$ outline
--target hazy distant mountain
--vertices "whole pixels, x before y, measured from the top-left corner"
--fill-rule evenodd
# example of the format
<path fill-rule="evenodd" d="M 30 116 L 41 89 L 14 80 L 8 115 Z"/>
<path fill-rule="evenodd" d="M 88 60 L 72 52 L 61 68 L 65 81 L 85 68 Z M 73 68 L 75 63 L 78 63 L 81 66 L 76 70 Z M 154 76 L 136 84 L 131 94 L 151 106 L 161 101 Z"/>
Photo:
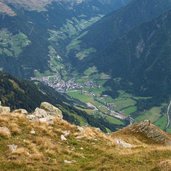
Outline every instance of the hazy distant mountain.
<path fill-rule="evenodd" d="M 15 9 L 14 12 L 12 6 L 17 6 L 29 11 L 45 11 L 50 4 L 57 3 L 63 5 L 64 8 L 67 8 L 71 10 L 78 11 L 81 13 L 84 13 L 87 9 L 87 12 L 86 13 L 90 15 L 94 12 L 98 13 L 109 12 L 111 9 L 111 11 L 121 7 L 127 4 L 130 0 L 88 0 L 26 0 L 0 0 L 1 4 L 1 12 L 4 13 L 11 15 L 12 15 L 12 10 L 15 14 Z"/>
<path fill-rule="evenodd" d="M 170 46 L 171 40 L 171 10 L 162 15 L 158 18 L 146 23 L 136 27 L 126 34 L 110 43 L 110 46 L 106 46 L 103 50 L 99 50 L 94 58 L 89 57 L 84 62 L 94 65 L 101 71 L 111 74 L 113 78 L 123 78 L 125 81 L 125 87 L 127 90 L 131 90 L 142 95 L 151 96 L 159 96 L 162 98 L 169 95 L 171 93 L 170 88 L 171 84 L 170 80 L 171 74 L 171 62 L 171 50 Z M 110 85 L 114 85 L 114 82 L 110 82 Z"/>
<path fill-rule="evenodd" d="M 110 46 L 110 42 L 119 37 L 122 36 L 133 28 L 143 23 L 151 20 L 157 17 L 170 9 L 171 9 L 171 1 L 169 0 L 164 0 L 166 1 L 160 0 L 144 0 L 138 1 L 140 0 L 135 0 L 131 2 L 125 7 L 119 10 L 109 14 L 104 17 L 99 21 L 89 28 L 87 30 L 87 34 L 80 38 L 79 40 L 81 41 L 80 46 L 84 48 L 93 47 L 97 49 L 98 50 L 104 49 L 105 47 Z"/>
<path fill-rule="evenodd" d="M 126 1 L 122 1 L 118 0 L 114 1 L 102 1 L 98 0 L 76 1 L 52 0 L 12 0 L 1 0 L 0 3 L 0 58 L 1 56 L 0 64 L 0 68 L 17 76 L 24 77 L 29 77 L 33 75 L 35 70 L 41 72 L 49 71 L 53 70 L 50 66 L 53 61 L 58 59 L 59 54 L 64 50 L 68 40 L 72 39 L 73 37 L 77 35 L 83 30 L 98 20 L 104 15 L 124 5 Z M 52 56 L 53 51 L 57 55 Z M 66 60 L 64 66 L 67 62 Z"/>
<path fill-rule="evenodd" d="M 170 52 L 169 48 L 170 26 L 169 24 L 170 12 L 167 13 L 171 7 L 171 1 L 153 0 L 150 1 L 146 0 L 138 1 L 140 0 L 134 0 L 125 7 L 106 16 L 92 26 L 88 28 L 86 33 L 74 40 L 78 44 L 70 51 L 71 61 L 81 71 L 91 66 L 96 66 L 99 71 L 104 71 L 113 76 L 111 78 L 121 77 L 128 81 L 133 82 L 135 86 L 133 89 L 138 91 L 147 95 L 151 94 L 156 95 L 162 93 L 167 94 L 169 90 L 170 80 L 169 82 L 170 70 L 169 60 Z M 86 54 L 83 59 L 79 58 L 79 54 L 84 53 Z M 91 47 L 93 51 L 89 53 L 88 51 Z M 162 15 L 157 21 L 154 19 L 158 17 Z M 151 24 L 146 22 L 153 20 Z"/>
<path fill-rule="evenodd" d="M 106 48 L 100 55 L 99 53 L 97 64 L 98 62 L 99 69 L 105 70 L 112 73 L 113 77 L 122 77 L 126 80 L 128 80 L 133 83 L 132 87 L 133 91 L 140 92 L 138 93 L 145 95 L 160 96 L 169 96 L 171 93 L 170 87 L 171 85 L 170 76 L 171 78 L 171 50 L 170 46 L 171 40 L 171 10 L 169 12 L 150 22 L 141 25 L 137 27 L 132 30 L 127 34 L 113 42 L 110 47 L 106 47 Z"/>

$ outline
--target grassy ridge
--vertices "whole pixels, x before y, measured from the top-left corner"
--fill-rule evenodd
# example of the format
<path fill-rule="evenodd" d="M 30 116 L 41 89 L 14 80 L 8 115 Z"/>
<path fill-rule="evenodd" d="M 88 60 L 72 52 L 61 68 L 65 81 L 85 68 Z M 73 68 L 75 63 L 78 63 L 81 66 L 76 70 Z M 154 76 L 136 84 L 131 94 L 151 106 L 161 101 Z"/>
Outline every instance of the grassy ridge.
<path fill-rule="evenodd" d="M 0 116 L 0 125 L 9 129 L 10 133 L 3 131 L 0 127 L 0 170 L 12 170 L 20 171 L 24 170 L 28 171 L 37 170 L 58 170 L 67 171 L 84 170 L 95 171 L 93 170 L 102 171 L 100 170 L 130 171 L 134 170 L 139 171 L 144 171 L 159 170 L 164 171 L 170 168 L 171 154 L 170 146 L 161 145 L 154 143 L 144 143 L 135 136 L 127 132 L 127 134 L 123 134 L 124 130 L 116 133 L 115 132 L 112 138 L 111 135 L 106 135 L 95 128 L 83 127 L 81 132 L 76 126 L 70 124 L 65 121 L 58 118 L 54 119 L 54 124 L 50 125 L 46 123 L 34 122 L 29 121 L 23 114 L 9 114 Z M 131 144 L 135 147 L 129 148 L 124 148 L 116 144 L 114 138 L 119 138 Z M 62 141 L 61 137 L 66 131 L 69 132 L 65 141 Z M 16 149 L 11 150 L 10 145 L 16 146 Z M 165 134 L 162 131 L 161 134 Z"/>

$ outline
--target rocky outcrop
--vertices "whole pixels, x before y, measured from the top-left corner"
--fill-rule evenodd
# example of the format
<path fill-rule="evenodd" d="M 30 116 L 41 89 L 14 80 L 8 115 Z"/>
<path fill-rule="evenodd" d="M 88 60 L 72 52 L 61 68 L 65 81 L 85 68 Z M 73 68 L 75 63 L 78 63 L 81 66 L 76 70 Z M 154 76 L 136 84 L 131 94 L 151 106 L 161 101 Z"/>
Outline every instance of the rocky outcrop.
<path fill-rule="evenodd" d="M 13 144 L 9 145 L 8 146 L 11 153 L 12 151 L 12 153 L 16 151 L 18 147 L 17 145 Z"/>
<path fill-rule="evenodd" d="M 42 104 L 41 102 L 40 108 L 46 111 L 48 115 L 55 116 L 56 116 L 62 119 L 63 117 L 61 110 L 51 104 L 47 102 L 43 102 Z"/>
<path fill-rule="evenodd" d="M 117 139 L 119 138 L 115 139 L 115 142 L 118 147 L 125 148 L 130 148 L 135 147 L 133 145 L 128 143 L 121 139 Z"/>
<path fill-rule="evenodd" d="M 84 138 L 92 140 L 97 140 L 97 137 L 109 140 L 109 137 L 105 134 L 102 133 L 98 128 L 86 127 L 87 126 L 83 127 L 77 126 L 77 130 L 79 131 L 74 134 L 76 137 L 76 139 L 84 139 Z M 112 139 L 111 141 L 113 141 Z"/>
<path fill-rule="evenodd" d="M 13 111 L 13 113 L 17 113 L 27 115 L 28 114 L 27 110 L 23 109 L 17 109 Z"/>
<path fill-rule="evenodd" d="M 0 114 L 6 114 L 10 113 L 11 110 L 10 107 L 2 106 L 0 106 Z"/>
<path fill-rule="evenodd" d="M 56 107 L 49 103 L 45 102 L 43 102 L 42 104 L 41 102 L 40 108 L 36 108 L 34 112 L 32 114 L 28 114 L 27 117 L 30 120 L 34 121 L 38 121 L 50 124 L 53 124 L 53 121 L 55 117 L 57 117 L 61 119 L 63 118 L 63 116 L 61 110 L 60 110 Z"/>
<path fill-rule="evenodd" d="M 48 114 L 45 110 L 40 108 L 36 108 L 34 112 L 35 117 L 40 118 L 44 118 L 48 116 Z"/>
<path fill-rule="evenodd" d="M 120 131 L 117 132 L 121 134 L 123 134 L 127 135 L 125 134 L 133 136 L 146 143 L 152 143 L 160 144 L 171 145 L 171 136 L 154 125 L 149 122 L 151 121 L 146 120 L 132 125 L 131 125 L 125 128 Z"/>
<path fill-rule="evenodd" d="M 1 100 L 0 102 L 0 114 L 6 114 L 10 113 L 11 110 L 10 107 L 4 106 L 2 106 Z"/>

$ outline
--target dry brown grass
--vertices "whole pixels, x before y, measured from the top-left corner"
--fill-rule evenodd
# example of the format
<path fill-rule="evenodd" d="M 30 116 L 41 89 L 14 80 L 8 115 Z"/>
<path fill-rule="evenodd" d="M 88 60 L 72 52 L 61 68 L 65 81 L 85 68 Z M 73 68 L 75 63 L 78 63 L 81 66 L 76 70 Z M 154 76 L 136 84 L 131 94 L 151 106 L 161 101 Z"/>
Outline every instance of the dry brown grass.
<path fill-rule="evenodd" d="M 0 115 L 0 122 L 1 126 L 3 123 L 7 123 L 9 121 L 9 117 L 4 115 Z"/>
<path fill-rule="evenodd" d="M 57 170 L 61 171 L 74 170 L 86 171 L 84 170 L 111 171 L 133 171 L 131 170 L 140 171 L 150 171 L 155 168 L 158 169 L 165 166 L 162 166 L 171 162 L 165 162 L 171 159 L 171 151 L 170 146 L 166 146 L 157 144 L 150 144 L 142 143 L 137 137 L 130 134 L 123 134 L 122 132 L 118 132 L 111 136 L 107 135 L 96 129 L 88 127 L 79 130 L 76 126 L 69 124 L 69 123 L 58 118 L 55 119 L 54 124 L 51 125 L 43 123 L 30 121 L 24 116 L 19 114 L 15 115 L 11 114 L 9 115 L 0 116 L 0 124 L 9 128 L 12 136 L 7 139 L 3 137 L 0 142 L 0 170 L 10 170 L 8 166 L 15 167 L 15 170 L 21 170 L 20 167 L 24 170 Z M 132 148 L 126 148 L 118 147 L 114 140 L 116 137 L 135 146 Z M 70 132 L 65 141 L 61 141 L 60 136 L 64 134 L 67 130 Z M 13 144 L 17 145 L 17 149 L 10 153 L 8 146 Z M 31 135 L 30 131 L 34 129 L 36 133 Z M 65 164 L 65 159 L 71 164 Z M 77 140 L 78 136 L 82 136 L 83 137 Z"/>
<path fill-rule="evenodd" d="M 36 137 L 33 139 L 33 143 L 35 143 L 38 147 L 42 147 L 46 149 L 56 149 L 57 147 L 57 143 L 53 142 L 50 138 L 44 137 Z"/>
<path fill-rule="evenodd" d="M 0 127 L 0 137 L 9 138 L 11 137 L 11 133 L 9 129 L 6 127 Z"/>
<path fill-rule="evenodd" d="M 171 143 L 171 135 L 163 131 L 154 125 L 152 124 L 148 125 L 148 124 L 144 122 L 140 122 L 140 123 L 135 124 L 122 129 L 116 132 L 112 133 L 111 137 L 112 136 L 114 138 L 119 137 L 123 139 L 129 143 L 132 144 L 140 145 L 144 144 L 155 145 L 155 144 L 162 145 L 166 145 Z M 160 140 L 159 138 L 160 136 Z"/>
<path fill-rule="evenodd" d="M 37 152 L 30 155 L 31 160 L 41 161 L 44 160 L 44 156 L 43 153 Z"/>
<path fill-rule="evenodd" d="M 165 161 L 162 161 L 158 164 L 159 165 L 152 170 L 155 171 L 155 170 L 158 171 L 171 171 L 171 160 L 163 160 Z"/>
<path fill-rule="evenodd" d="M 21 134 L 22 131 L 21 130 L 19 126 L 17 125 L 19 124 L 13 123 L 10 124 L 10 129 L 12 134 Z"/>
<path fill-rule="evenodd" d="M 29 156 L 30 155 L 28 149 L 27 149 L 23 147 L 19 147 L 21 148 L 17 148 L 14 152 L 12 152 L 13 155 L 22 156 Z"/>

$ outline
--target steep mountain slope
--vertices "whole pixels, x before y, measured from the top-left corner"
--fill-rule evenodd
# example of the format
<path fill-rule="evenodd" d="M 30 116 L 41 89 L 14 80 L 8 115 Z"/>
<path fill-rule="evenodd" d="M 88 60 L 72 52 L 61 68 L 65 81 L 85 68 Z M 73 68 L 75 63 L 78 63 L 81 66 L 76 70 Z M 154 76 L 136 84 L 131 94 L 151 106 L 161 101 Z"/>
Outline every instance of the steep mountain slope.
<path fill-rule="evenodd" d="M 83 103 L 79 102 L 67 97 L 61 96 L 49 88 L 38 83 L 40 90 L 48 96 L 44 97 L 41 93 L 38 97 L 38 101 L 33 105 L 29 98 L 30 103 L 21 103 L 30 95 L 27 93 L 24 99 L 20 99 L 14 95 L 9 103 L 15 107 L 17 101 L 21 101 L 20 107 L 24 107 L 30 110 L 38 106 L 42 99 L 46 98 L 50 102 L 59 107 L 63 110 L 65 119 L 78 124 L 88 124 L 99 127 L 104 131 L 115 130 L 128 123 L 126 120 L 130 114 L 135 119 L 141 111 L 147 119 L 149 116 L 145 110 L 151 107 L 157 106 L 157 111 L 151 118 L 153 123 L 164 121 L 161 127 L 165 130 L 165 123 L 167 124 L 166 112 L 167 104 L 158 107 L 161 102 L 166 101 L 170 92 L 169 88 L 170 84 L 169 56 L 165 53 L 169 53 L 169 47 L 170 37 L 168 36 L 168 43 L 162 45 L 163 47 L 158 48 L 159 41 L 166 42 L 166 34 L 170 35 L 169 28 L 167 24 L 167 31 L 163 32 L 166 26 L 162 26 L 160 31 L 157 25 L 146 26 L 150 23 L 137 27 L 137 25 L 156 17 L 170 8 L 170 1 L 132 1 L 125 7 L 108 15 L 91 27 L 90 26 L 104 15 L 111 11 L 119 8 L 129 2 L 123 3 L 119 3 L 122 1 L 104 1 L 98 0 L 94 1 L 90 0 L 84 1 L 38 1 L 34 0 L 24 1 L 1 1 L 0 29 L 0 68 L 20 77 L 29 78 L 34 75 L 43 79 L 49 83 L 60 84 L 65 88 L 71 85 L 71 91 L 66 92 L 73 98 L 77 98 L 88 104 L 95 109 L 87 115 L 87 106 Z M 85 71 L 83 77 L 79 78 L 78 72 L 71 73 L 72 69 L 71 64 L 77 67 L 78 70 Z M 112 95 L 113 91 L 114 97 L 121 96 L 115 100 L 107 95 Z M 72 83 L 67 85 L 66 74 Z M 161 58 L 157 55 L 166 56 L 166 61 Z M 65 54 L 69 54 L 71 58 L 64 58 Z M 121 89 L 129 92 L 125 96 Z M 158 23 L 165 22 L 165 16 Z M 115 114 L 121 111 L 121 117 Z M 74 75 L 77 80 L 72 82 Z M 153 40 L 156 47 L 153 50 Z M 102 87 L 107 80 L 106 87 Z M 124 98 L 124 105 L 120 103 Z M 155 77 L 157 72 L 159 78 Z M 166 69 L 161 70 L 161 66 Z M 80 84 L 76 83 L 78 79 Z M 26 104 L 30 106 L 21 106 Z M 141 97 L 139 95 L 149 97 Z M 4 101 L 8 104 L 8 100 Z M 10 92 L 8 97 L 11 97 Z M 142 116 L 141 120 L 145 119 Z M 96 32 L 101 34 L 99 36 Z M 43 75 L 47 77 L 40 77 Z M 151 100 L 149 96 L 153 97 Z"/>
<path fill-rule="evenodd" d="M 125 7 L 106 16 L 89 28 L 75 39 L 71 43 L 67 48 L 67 52 L 70 56 L 72 64 L 90 80 L 100 80 L 101 74 L 105 74 L 102 86 L 105 85 L 102 94 L 111 96 L 116 100 L 112 102 L 113 104 L 113 109 L 130 115 L 136 120 L 150 119 L 154 123 L 161 126 L 163 124 L 162 129 L 166 129 L 166 124 L 169 120 L 166 114 L 168 104 L 170 96 L 170 39 L 170 10 L 171 1 L 163 1 L 159 0 L 153 1 L 140 1 L 134 0 Z M 132 95 L 128 98 L 121 98 L 120 93 L 123 90 Z M 121 103 L 121 99 L 125 105 L 125 106 Z"/>
<path fill-rule="evenodd" d="M 134 29 L 127 34 L 113 42 L 112 44 L 103 51 L 98 54 L 98 61 L 97 58 L 93 60 L 97 65 L 99 69 L 108 72 L 112 73 L 113 78 L 121 77 L 128 81 L 134 83 L 130 85 L 131 89 L 135 92 L 137 92 L 142 95 L 151 96 L 156 96 L 162 98 L 170 95 L 170 87 L 171 83 L 169 79 L 171 75 L 170 65 L 171 67 L 170 60 L 171 54 L 170 49 L 171 33 L 170 35 L 171 21 L 170 23 L 171 15 L 171 11 L 170 11 L 158 18 L 148 23 L 146 23 Z M 129 90 L 129 84 L 126 85 Z"/>
<path fill-rule="evenodd" d="M 169 60 L 170 54 L 169 46 L 170 38 L 170 12 L 167 12 L 157 19 L 152 21 L 153 22 L 140 25 L 142 23 L 158 16 L 171 8 L 171 1 L 152 0 L 147 2 L 146 0 L 140 1 L 133 1 L 125 7 L 105 17 L 91 27 L 87 34 L 77 39 L 78 43 L 73 54 L 71 51 L 72 60 L 75 65 L 83 71 L 89 67 L 96 66 L 98 71 L 106 72 L 114 78 L 124 78 L 124 85 L 128 91 L 130 89 L 145 96 L 158 96 L 162 97 L 170 94 L 170 83 L 169 79 L 170 75 L 170 64 Z M 81 52 L 84 52 L 90 48 L 94 48 L 92 52 L 88 53 L 82 58 L 76 59 L 74 56 L 78 57 Z M 114 80 L 109 84 L 115 85 Z"/>
<path fill-rule="evenodd" d="M 64 8 L 68 8 L 71 10 L 73 9 L 81 14 L 86 12 L 87 14 L 92 15 L 96 14 L 97 10 L 100 13 L 112 11 L 112 10 L 117 9 L 127 4 L 130 0 L 113 0 L 115 1 L 110 0 L 106 1 L 102 0 L 93 0 L 95 1 L 89 0 L 83 0 L 79 1 L 75 0 L 40 0 L 42 1 L 34 0 L 21 0 L 23 1 L 15 0 L 1 0 L 2 5 L 5 5 L 1 7 L 1 12 L 4 13 L 11 15 L 9 14 L 7 9 L 7 11 L 3 10 L 5 9 L 5 6 L 9 8 L 12 7 L 9 5 L 18 5 L 21 7 L 25 8 L 25 10 L 34 11 L 42 11 L 47 10 L 47 6 L 53 3 L 53 2 L 57 2 L 63 5 Z M 103 10 L 102 8 L 103 5 Z"/>
<path fill-rule="evenodd" d="M 50 123 L 43 121 L 42 123 L 43 116 L 36 121 L 28 119 L 30 114 L 26 115 L 19 113 L 0 112 L 0 117 L 0 162 L 0 169 L 3 170 L 60 170 L 64 171 L 71 170 L 105 170 L 126 171 L 124 170 L 133 171 L 131 170 L 144 171 L 158 170 L 165 171 L 170 169 L 171 154 L 170 145 L 163 143 L 156 143 L 155 141 L 151 141 L 151 137 L 145 138 L 145 142 L 132 134 L 131 129 L 135 127 L 137 128 L 146 123 L 140 123 L 138 126 L 134 125 L 119 131 L 111 135 L 106 135 L 97 129 L 88 127 L 80 127 L 70 124 L 57 116 Z M 151 124 L 151 128 L 149 125 L 149 131 L 156 131 L 159 135 L 164 137 L 169 144 L 171 141 L 171 137 L 167 134 Z M 49 116 L 54 116 L 53 111 L 50 111 L 53 113 L 49 113 Z"/>
<path fill-rule="evenodd" d="M 53 97 L 47 97 L 49 96 L 41 92 L 42 91 L 38 89 L 38 87 L 31 82 L 24 80 L 26 81 L 20 81 L 9 75 L 8 74 L 0 73 L 0 99 L 3 105 L 9 105 L 13 108 L 12 109 L 20 108 L 24 108 L 30 111 L 34 110 L 37 106 L 38 105 L 45 99 L 54 103 L 56 102 L 56 103 L 60 101 L 62 101 L 62 97 L 60 94 L 56 93 L 56 99 Z M 59 101 L 57 99 L 58 96 L 59 98 Z"/>
<path fill-rule="evenodd" d="M 125 4 L 116 2 L 121 2 L 120 0 L 112 1 L 103 1 L 99 0 L 93 1 L 92 0 L 86 1 L 72 1 L 50 0 L 52 1 L 43 0 L 39 1 L 35 0 L 22 1 L 0 0 L 0 55 L 1 59 L 0 64 L 0 68 L 4 70 L 13 74 L 13 75 L 27 78 L 34 75 L 35 71 L 43 72 L 47 71 L 52 72 L 55 70 L 50 66 L 55 65 L 55 68 L 61 68 L 62 65 L 67 63 L 66 59 L 59 60 L 59 55 L 63 52 L 68 41 L 78 34 L 80 32 L 102 17 L 104 15 L 109 12 L 118 8 Z"/>
<path fill-rule="evenodd" d="M 15 9 L 16 16 L 12 17 L 5 15 L 0 15 L 1 20 L 0 24 L 1 32 L 0 30 L 1 36 L 1 59 L 0 66 L 6 70 L 14 75 L 25 77 L 29 77 L 30 75 L 34 73 L 34 69 L 40 70 L 40 71 L 48 69 L 48 59 L 49 61 L 48 52 L 48 48 L 49 44 L 47 40 L 49 36 L 48 29 L 47 27 L 51 28 L 54 24 L 59 27 L 64 21 L 65 17 L 69 15 L 62 7 L 61 5 L 57 4 L 51 11 L 53 13 L 49 13 L 51 20 L 48 20 L 47 16 L 48 12 L 46 11 L 41 12 L 31 11 L 27 11 L 23 9 L 18 6 L 14 7 Z M 24 47 L 22 44 L 27 41 L 28 43 Z M 11 37 L 15 38 L 11 40 Z M 10 45 L 10 41 L 11 43 L 13 45 Z M 4 39 L 4 35 L 6 35 L 5 37 Z M 58 15 L 61 14 L 61 16 Z"/>
<path fill-rule="evenodd" d="M 98 52 L 101 50 L 112 46 L 111 43 L 116 39 L 122 36 L 129 31 L 135 27 L 143 23 L 151 20 L 159 16 L 170 9 L 171 9 L 171 1 L 169 0 L 164 1 L 162 0 L 150 0 L 152 1 L 144 0 L 141 1 L 137 0 L 133 0 L 125 7 L 121 8 L 121 9 L 103 17 L 103 18 L 92 26 L 87 29 L 86 32 L 79 36 L 74 42 L 77 42 L 77 45 L 75 45 L 72 53 L 72 49 L 70 52 L 70 56 L 75 58 L 75 55 L 78 59 L 84 61 L 81 63 L 87 64 L 86 59 L 87 57 L 93 58 L 93 56 L 98 56 L 99 54 Z M 87 50 L 87 52 L 90 48 L 94 49 L 84 57 L 85 61 L 81 59 L 80 59 L 78 54 L 83 53 Z M 79 60 L 78 62 L 78 68 L 80 65 Z M 75 63 L 76 63 L 74 59 L 73 65 Z M 89 63 L 93 63 L 90 60 Z M 73 42 L 70 43 L 73 44 Z M 95 54 L 98 53 L 98 55 Z M 86 64 L 85 67 L 87 67 Z"/>

